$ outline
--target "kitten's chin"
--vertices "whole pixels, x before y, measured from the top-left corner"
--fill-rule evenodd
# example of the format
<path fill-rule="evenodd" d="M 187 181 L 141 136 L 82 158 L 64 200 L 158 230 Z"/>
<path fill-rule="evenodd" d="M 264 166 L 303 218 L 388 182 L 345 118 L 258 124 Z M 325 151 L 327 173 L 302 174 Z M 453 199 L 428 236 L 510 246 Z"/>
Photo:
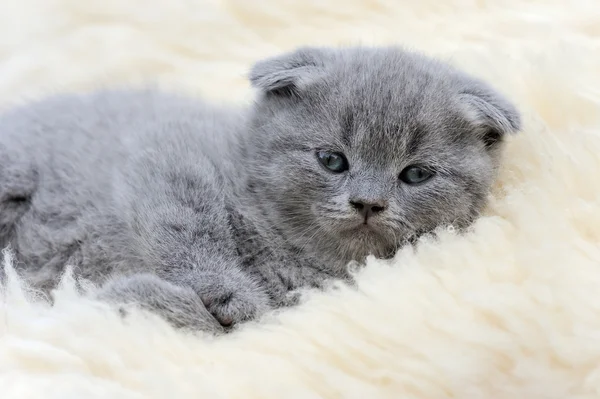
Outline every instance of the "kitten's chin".
<path fill-rule="evenodd" d="M 381 259 L 385 259 L 393 257 L 399 246 L 397 239 L 397 234 L 376 223 L 365 224 L 354 220 L 334 220 L 322 218 L 322 222 L 307 233 L 305 228 L 298 234 L 287 235 L 288 241 L 308 254 L 321 259 L 328 263 L 338 265 L 344 270 L 348 263 L 353 261 L 364 262 L 368 256 L 374 256 Z"/>
<path fill-rule="evenodd" d="M 371 225 L 360 224 L 352 229 L 348 229 L 340 232 L 339 239 L 342 244 L 340 246 L 343 250 L 341 255 L 345 258 L 344 261 L 357 261 L 361 262 L 371 255 L 377 258 L 386 259 L 392 257 L 396 251 L 398 246 L 391 237 Z"/>

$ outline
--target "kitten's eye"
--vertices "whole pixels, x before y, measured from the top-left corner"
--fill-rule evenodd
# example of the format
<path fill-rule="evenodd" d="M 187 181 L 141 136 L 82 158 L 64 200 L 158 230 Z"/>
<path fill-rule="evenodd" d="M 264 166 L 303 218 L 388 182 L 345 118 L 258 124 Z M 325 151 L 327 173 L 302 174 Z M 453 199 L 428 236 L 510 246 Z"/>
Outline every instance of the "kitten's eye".
<path fill-rule="evenodd" d="M 348 170 L 348 163 L 344 155 L 340 153 L 331 152 L 323 151 L 317 151 L 317 157 L 320 163 L 326 168 L 332 172 L 337 173 L 341 173 Z"/>
<path fill-rule="evenodd" d="M 399 175 L 399 179 L 405 183 L 410 184 L 416 184 L 424 182 L 429 179 L 433 176 L 433 172 L 422 167 L 412 165 L 414 166 L 409 166 L 404 169 Z"/>

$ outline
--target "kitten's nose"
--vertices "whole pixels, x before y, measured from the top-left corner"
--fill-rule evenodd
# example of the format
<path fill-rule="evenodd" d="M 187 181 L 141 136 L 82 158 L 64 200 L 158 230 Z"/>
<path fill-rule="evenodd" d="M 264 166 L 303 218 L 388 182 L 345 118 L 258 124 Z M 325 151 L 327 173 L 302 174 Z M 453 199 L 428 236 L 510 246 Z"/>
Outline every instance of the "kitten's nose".
<path fill-rule="evenodd" d="M 370 202 L 359 200 L 351 200 L 350 203 L 353 208 L 359 211 L 360 214 L 366 219 L 372 215 L 380 213 L 385 210 L 385 206 L 382 201 L 374 202 Z"/>

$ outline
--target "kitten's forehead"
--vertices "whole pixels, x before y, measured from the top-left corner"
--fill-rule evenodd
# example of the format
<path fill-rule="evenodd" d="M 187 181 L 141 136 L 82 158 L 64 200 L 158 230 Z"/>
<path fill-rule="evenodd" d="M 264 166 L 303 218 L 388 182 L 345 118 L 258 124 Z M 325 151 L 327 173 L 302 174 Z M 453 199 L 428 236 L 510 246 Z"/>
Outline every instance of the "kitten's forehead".
<path fill-rule="evenodd" d="M 329 74 L 319 89 L 319 109 L 315 112 L 323 112 L 329 123 L 337 124 L 335 131 L 339 132 L 340 140 L 371 162 L 388 162 L 413 155 L 420 150 L 432 150 L 438 147 L 443 148 L 447 142 L 455 139 L 451 134 L 464 125 L 464 119 L 453 101 L 451 86 L 449 82 L 451 76 L 441 67 L 436 70 L 435 65 L 422 64 L 412 59 L 403 59 L 396 53 L 385 54 L 375 52 L 367 55 L 344 54 L 338 63 L 334 64 Z"/>
<path fill-rule="evenodd" d="M 455 74 L 447 65 L 434 60 L 417 54 L 402 52 L 391 49 L 380 50 L 359 48 L 351 51 L 339 51 L 327 66 L 328 73 L 326 79 L 330 79 L 334 85 L 339 85 L 364 95 L 385 94 L 380 100 L 381 104 L 386 102 L 386 96 L 394 97 L 399 95 L 403 98 L 418 97 L 428 92 L 447 87 Z"/>

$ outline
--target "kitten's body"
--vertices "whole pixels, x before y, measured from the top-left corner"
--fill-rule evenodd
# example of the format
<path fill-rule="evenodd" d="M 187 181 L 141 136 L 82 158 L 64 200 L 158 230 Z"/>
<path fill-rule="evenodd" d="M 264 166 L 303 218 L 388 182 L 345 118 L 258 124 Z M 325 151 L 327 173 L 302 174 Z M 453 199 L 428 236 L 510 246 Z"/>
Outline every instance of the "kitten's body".
<path fill-rule="evenodd" d="M 104 91 L 82 96 L 58 96 L 6 114 L 0 119 L 1 126 L 11 128 L 2 131 L 3 143 L 11 143 L 2 175 L 12 194 L 1 199 L 12 208 L 11 214 L 22 214 L 11 230 L 0 235 L 0 247 L 10 244 L 17 254 L 27 276 L 37 286 L 50 291 L 68 264 L 76 266 L 78 276 L 100 283 L 110 277 L 148 273 L 173 281 L 210 278 L 191 275 L 181 268 L 190 263 L 212 265 L 210 280 L 223 279 L 222 286 L 233 286 L 224 295 L 241 295 L 247 290 L 262 301 L 259 311 L 286 302 L 288 290 L 323 282 L 325 275 L 343 277 L 343 267 L 330 272 L 310 256 L 301 254 L 262 221 L 260 213 L 245 201 L 255 201 L 244 192 L 245 181 L 240 169 L 243 153 L 237 144 L 247 122 L 247 112 L 241 109 L 216 107 L 182 97 L 148 90 L 142 91 Z M 23 111 L 28 114 L 26 135 L 20 124 L 24 119 Z"/>
<path fill-rule="evenodd" d="M 220 108 L 189 99 L 152 91 L 107 91 L 81 96 L 58 96 L 8 112 L 0 117 L 0 247 L 12 245 L 27 277 L 43 289 L 51 289 L 67 264 L 75 265 L 80 276 L 105 284 L 101 296 L 119 302 L 137 302 L 163 315 L 175 325 L 218 331 L 222 326 L 256 317 L 270 308 L 293 302 L 291 295 L 298 287 L 320 286 L 330 278 L 346 278 L 345 264 L 369 255 L 388 256 L 406 239 L 444 223 L 468 224 L 482 207 L 497 164 L 502 134 L 518 129 L 518 116 L 512 107 L 487 87 L 439 63 L 395 49 L 358 49 L 336 50 L 308 49 L 256 64 L 250 79 L 264 94 L 252 109 Z M 397 184 L 399 170 L 414 162 L 427 162 L 438 174 L 427 189 Z M 324 149 L 344 152 L 351 167 L 347 172 L 332 174 L 319 165 L 313 152 Z M 348 203 L 379 204 L 385 211 L 362 220 Z"/>

